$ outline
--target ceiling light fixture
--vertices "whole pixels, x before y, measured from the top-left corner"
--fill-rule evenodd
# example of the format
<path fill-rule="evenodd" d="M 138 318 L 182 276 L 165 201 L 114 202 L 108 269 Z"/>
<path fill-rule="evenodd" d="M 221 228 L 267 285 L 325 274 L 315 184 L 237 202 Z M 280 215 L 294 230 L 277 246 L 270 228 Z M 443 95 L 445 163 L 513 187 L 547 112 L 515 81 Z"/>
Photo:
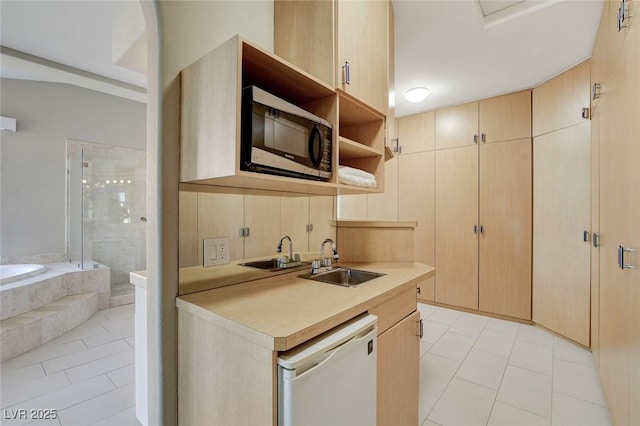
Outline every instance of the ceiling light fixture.
<path fill-rule="evenodd" d="M 415 87 L 404 92 L 404 98 L 409 102 L 414 103 L 418 103 L 423 101 L 429 96 L 430 92 L 427 88 L 423 87 Z"/>

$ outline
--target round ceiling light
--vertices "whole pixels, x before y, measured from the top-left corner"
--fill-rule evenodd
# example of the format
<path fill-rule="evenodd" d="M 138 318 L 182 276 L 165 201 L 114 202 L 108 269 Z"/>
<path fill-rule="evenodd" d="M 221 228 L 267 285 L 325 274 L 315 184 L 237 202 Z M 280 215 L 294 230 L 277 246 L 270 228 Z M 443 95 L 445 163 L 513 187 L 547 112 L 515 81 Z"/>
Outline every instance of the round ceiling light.
<path fill-rule="evenodd" d="M 430 92 L 427 88 L 423 87 L 417 87 L 408 90 L 404 92 L 404 96 L 407 101 L 413 103 L 417 103 L 423 101 L 429 96 Z"/>

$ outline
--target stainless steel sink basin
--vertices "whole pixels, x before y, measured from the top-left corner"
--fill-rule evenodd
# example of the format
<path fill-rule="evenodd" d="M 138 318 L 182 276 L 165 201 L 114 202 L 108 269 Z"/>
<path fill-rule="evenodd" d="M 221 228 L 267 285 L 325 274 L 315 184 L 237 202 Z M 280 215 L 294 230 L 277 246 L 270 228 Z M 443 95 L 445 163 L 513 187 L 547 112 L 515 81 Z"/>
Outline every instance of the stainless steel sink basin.
<path fill-rule="evenodd" d="M 300 277 L 316 281 L 347 287 L 357 287 L 369 281 L 384 275 L 383 273 L 379 273 L 346 268 L 338 268 L 325 272 L 315 274 L 309 273 L 300 275 Z"/>
<path fill-rule="evenodd" d="M 244 263 L 240 264 L 242 266 L 246 266 L 260 269 L 270 271 L 276 271 L 289 269 L 296 268 L 302 268 L 307 267 L 312 264 L 309 262 L 291 262 L 284 264 L 279 263 L 280 258 L 274 258 L 272 259 L 262 260 Z"/>

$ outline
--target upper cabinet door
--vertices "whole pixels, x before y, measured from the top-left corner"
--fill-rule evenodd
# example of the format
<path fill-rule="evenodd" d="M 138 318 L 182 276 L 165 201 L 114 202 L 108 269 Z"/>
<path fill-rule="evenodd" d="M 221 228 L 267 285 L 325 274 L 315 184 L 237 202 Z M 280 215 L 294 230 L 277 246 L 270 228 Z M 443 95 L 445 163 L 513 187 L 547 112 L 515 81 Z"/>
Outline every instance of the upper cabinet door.
<path fill-rule="evenodd" d="M 590 61 L 586 61 L 581 64 L 543 84 L 533 90 L 532 100 L 533 110 L 533 137 L 578 124 L 589 118 L 590 96 Z M 587 109 L 586 115 L 583 117 L 583 108 Z"/>
<path fill-rule="evenodd" d="M 479 115 L 480 143 L 486 143 L 497 142 L 528 138 L 531 138 L 531 91 L 528 90 L 520 92 L 486 99 L 479 102 Z"/>
<path fill-rule="evenodd" d="M 435 111 L 435 115 L 436 136 L 435 145 L 436 149 L 441 149 L 458 147 L 474 145 L 479 140 L 478 131 L 478 102 L 473 102 Z"/>
<path fill-rule="evenodd" d="M 389 48 L 388 19 L 389 7 L 387 1 L 345 1 L 337 0 L 337 45 L 336 86 L 386 115 L 388 107 L 388 56 Z"/>
<path fill-rule="evenodd" d="M 401 153 L 404 154 L 427 151 L 431 151 L 435 149 L 435 112 L 431 111 L 402 118 L 398 120 L 398 144 L 401 148 Z"/>

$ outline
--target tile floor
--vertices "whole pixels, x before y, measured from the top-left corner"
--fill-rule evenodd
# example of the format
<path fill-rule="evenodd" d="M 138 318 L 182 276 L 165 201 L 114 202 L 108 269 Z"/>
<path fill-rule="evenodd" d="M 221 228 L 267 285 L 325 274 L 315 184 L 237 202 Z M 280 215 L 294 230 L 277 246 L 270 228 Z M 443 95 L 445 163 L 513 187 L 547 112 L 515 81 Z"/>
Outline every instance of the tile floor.
<path fill-rule="evenodd" d="M 29 352 L 4 362 L 0 366 L 0 401 L 2 409 L 0 425 L 41 425 L 86 426 L 90 425 L 139 426 L 135 416 L 134 361 L 134 304 L 99 311 L 84 323 L 65 334 Z M 57 418 L 46 420 L 35 420 L 30 409 L 56 410 Z"/>
<path fill-rule="evenodd" d="M 561 426 L 601 426 L 612 425 L 591 352 L 581 348 L 536 327 L 419 303 L 425 331 L 421 344 L 419 422 L 424 426 L 440 425 L 445 426 L 497 425 L 512 426 L 544 425 Z"/>
<path fill-rule="evenodd" d="M 605 426 L 611 423 L 591 353 L 535 327 L 423 304 L 419 304 L 425 332 L 421 345 L 420 376 L 420 424 L 426 426 L 440 425 L 444 426 L 501 425 Z M 28 353 L 0 364 L 2 425 L 41 424 L 69 426 L 108 425 L 121 426 L 136 425 L 134 401 L 134 375 L 133 304 L 100 311 L 88 321 L 60 337 Z M 58 418 L 47 422 L 41 421 L 10 419 L 22 409 L 57 409 Z"/>

